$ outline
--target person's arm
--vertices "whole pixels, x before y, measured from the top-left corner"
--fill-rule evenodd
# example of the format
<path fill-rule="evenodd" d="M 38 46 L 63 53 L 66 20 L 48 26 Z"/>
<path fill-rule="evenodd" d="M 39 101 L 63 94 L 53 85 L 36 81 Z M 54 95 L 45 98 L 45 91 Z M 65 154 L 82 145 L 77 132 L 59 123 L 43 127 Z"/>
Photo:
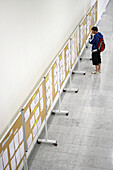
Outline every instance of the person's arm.
<path fill-rule="evenodd" d="M 90 39 L 89 37 L 89 42 L 90 44 L 94 44 L 96 40 L 95 36 L 93 37 L 92 33 Z"/>

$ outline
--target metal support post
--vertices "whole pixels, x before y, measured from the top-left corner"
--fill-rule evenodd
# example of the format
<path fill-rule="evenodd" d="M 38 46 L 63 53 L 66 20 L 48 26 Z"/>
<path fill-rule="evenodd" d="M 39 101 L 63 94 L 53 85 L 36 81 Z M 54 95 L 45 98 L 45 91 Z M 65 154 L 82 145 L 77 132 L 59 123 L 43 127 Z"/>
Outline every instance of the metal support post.
<path fill-rule="evenodd" d="M 80 60 L 88 60 L 88 61 L 92 59 L 89 57 L 82 57 L 84 58 L 80 58 Z M 86 50 L 88 47 L 87 43 L 85 41 L 85 47 L 84 51 L 86 54 Z M 86 36 L 87 34 L 87 20 L 86 22 Z M 86 1 L 85 3 L 85 14 L 86 12 Z M 86 16 L 87 18 L 87 15 Z"/>
<path fill-rule="evenodd" d="M 72 88 L 72 48 L 71 44 L 72 46 L 71 42 L 72 40 L 70 37 L 70 44 L 69 53 L 70 61 L 69 68 L 70 80 L 70 84 L 69 88 L 65 88 L 64 87 L 63 92 L 68 92 L 77 93 L 79 89 L 77 88 L 78 89 Z"/>
<path fill-rule="evenodd" d="M 54 110 L 53 109 L 52 114 L 62 114 L 68 116 L 69 112 L 70 111 L 67 111 L 61 110 L 61 98 L 60 85 L 60 64 L 58 64 L 58 88 L 59 102 L 59 109 L 58 110 Z M 58 55 L 58 57 L 59 57 L 59 56 Z"/>
<path fill-rule="evenodd" d="M 72 71 L 72 75 L 73 74 L 85 75 L 87 73 L 84 71 L 80 71 L 80 68 L 79 67 L 81 58 L 78 58 L 78 63 L 77 61 L 78 66 L 78 70 L 76 70 Z M 79 53 L 80 51 L 80 41 L 81 37 L 80 32 L 80 24 L 79 27 Z"/>
<path fill-rule="evenodd" d="M 24 170 L 28 170 L 27 157 L 26 158 L 27 146 L 26 133 L 25 127 L 25 123 L 24 114 L 24 109 L 21 110 L 22 117 L 23 131 L 24 141 L 25 155 L 24 160 L 23 158 L 24 166 Z"/>
<path fill-rule="evenodd" d="M 48 139 L 48 135 L 47 122 L 47 98 L 45 93 L 46 108 L 46 112 L 45 123 L 45 128 L 46 138 L 44 139 L 38 139 L 37 142 L 39 145 L 41 143 L 52 144 L 56 146 L 57 146 L 57 141 L 56 140 L 52 140 Z M 46 77 L 44 77 L 44 81 L 45 91 L 46 94 Z"/>

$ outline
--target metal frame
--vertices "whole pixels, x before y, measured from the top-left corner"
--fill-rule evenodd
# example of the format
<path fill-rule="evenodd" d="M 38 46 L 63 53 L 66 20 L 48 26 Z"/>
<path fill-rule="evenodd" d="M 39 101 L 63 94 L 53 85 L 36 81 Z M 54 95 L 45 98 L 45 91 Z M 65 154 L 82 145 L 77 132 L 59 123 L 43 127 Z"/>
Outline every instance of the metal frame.
<path fill-rule="evenodd" d="M 72 70 L 72 74 L 74 74 L 85 75 L 87 73 L 84 71 L 80 71 L 79 69 L 80 61 L 79 60 L 81 60 L 80 56 L 79 58 L 78 56 L 78 63 L 77 61 L 78 65 L 78 70 L 76 71 L 77 70 L 73 71 Z M 80 31 L 80 24 L 79 27 L 79 54 L 81 50 L 80 49 L 80 38 L 81 40 Z"/>
<path fill-rule="evenodd" d="M 60 89 L 58 93 L 59 93 L 59 109 L 57 110 L 53 110 L 52 112 L 53 116 L 55 114 L 59 114 L 68 116 L 69 112 L 70 111 L 61 110 L 61 102 Z"/>
<path fill-rule="evenodd" d="M 46 77 L 44 77 L 44 81 L 45 91 L 45 95 L 46 107 L 46 111 L 45 124 L 45 128 L 46 138 L 44 139 L 37 139 L 37 143 L 40 144 L 41 143 L 52 144 L 56 146 L 57 146 L 57 141 L 56 140 L 52 140 L 48 139 L 48 135 L 47 122 L 47 103 L 46 90 Z"/>
<path fill-rule="evenodd" d="M 61 98 L 60 85 L 60 75 L 59 77 L 60 69 L 60 63 L 58 63 L 58 88 L 59 102 L 59 109 L 57 110 L 52 110 L 52 114 L 62 114 L 68 116 L 69 112 L 70 111 L 61 110 Z M 59 58 L 59 55 L 58 56 Z M 58 61 L 59 61 L 59 60 L 58 59 Z"/>
<path fill-rule="evenodd" d="M 63 92 L 71 92 L 76 93 L 80 90 L 77 88 L 78 89 L 72 88 L 72 51 L 70 50 L 72 50 L 71 46 L 72 48 L 71 43 L 72 38 L 70 38 L 70 48 L 69 52 L 70 60 L 70 66 L 69 70 L 70 78 L 70 84 L 69 88 L 65 88 L 64 87 Z"/>
<path fill-rule="evenodd" d="M 80 57 L 80 60 L 93 60 L 89 57 L 83 57 L 85 58 Z M 88 38 L 86 38 L 84 50 L 86 53 L 86 49 L 88 48 L 87 42 L 86 44 L 87 39 Z M 85 15 L 86 17 L 86 35 L 87 33 L 87 14 Z"/>
<path fill-rule="evenodd" d="M 24 142 L 25 152 L 25 156 L 23 160 L 24 166 L 24 170 L 28 170 L 27 158 L 26 154 L 27 150 L 27 144 L 26 135 L 25 124 L 24 113 L 24 109 L 22 109 L 21 112 L 22 116 L 23 130 Z"/>

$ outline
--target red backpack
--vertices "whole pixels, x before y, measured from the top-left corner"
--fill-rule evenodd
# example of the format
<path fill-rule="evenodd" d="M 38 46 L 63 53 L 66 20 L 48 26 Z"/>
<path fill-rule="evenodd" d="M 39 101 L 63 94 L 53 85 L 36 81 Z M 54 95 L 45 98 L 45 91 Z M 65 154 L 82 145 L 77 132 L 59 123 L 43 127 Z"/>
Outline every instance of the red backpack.
<path fill-rule="evenodd" d="M 97 48 L 98 51 L 103 52 L 105 49 L 105 44 L 104 39 L 97 36 L 99 38 L 99 42 Z"/>

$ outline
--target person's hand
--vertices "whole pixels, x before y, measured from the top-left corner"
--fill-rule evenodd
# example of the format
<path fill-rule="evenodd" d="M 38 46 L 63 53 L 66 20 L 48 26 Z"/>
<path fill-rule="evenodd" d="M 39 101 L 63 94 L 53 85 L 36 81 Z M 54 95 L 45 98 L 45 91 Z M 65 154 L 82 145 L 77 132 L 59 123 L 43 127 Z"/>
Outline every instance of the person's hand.
<path fill-rule="evenodd" d="M 93 36 L 93 33 L 91 33 L 91 36 Z"/>

